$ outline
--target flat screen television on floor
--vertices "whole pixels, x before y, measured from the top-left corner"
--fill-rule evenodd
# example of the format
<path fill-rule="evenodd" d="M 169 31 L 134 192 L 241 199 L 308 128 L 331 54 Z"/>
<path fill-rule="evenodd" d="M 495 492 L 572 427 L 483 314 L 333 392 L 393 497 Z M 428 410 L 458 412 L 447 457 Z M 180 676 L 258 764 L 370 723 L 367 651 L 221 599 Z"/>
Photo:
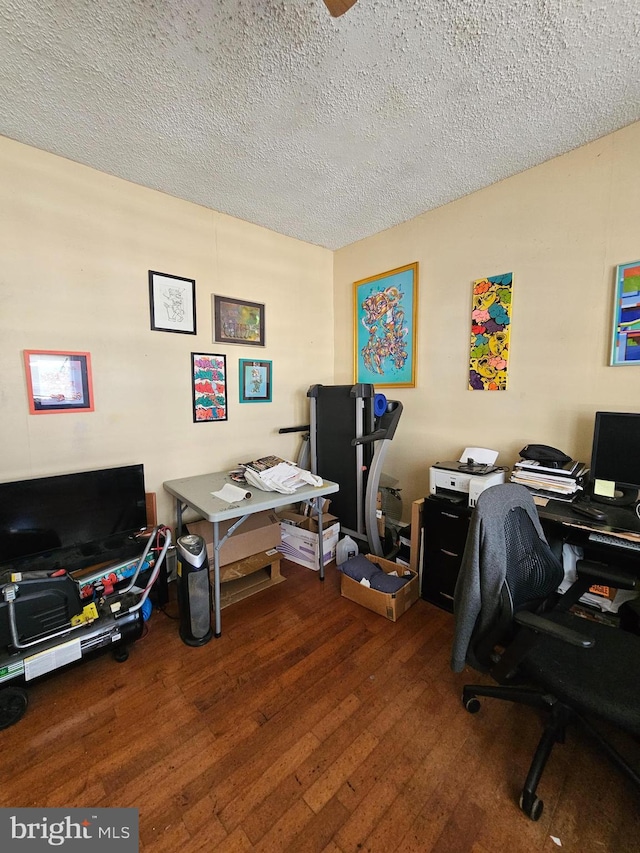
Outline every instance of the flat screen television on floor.
<path fill-rule="evenodd" d="M 19 566 L 25 561 L 36 564 L 55 565 L 58 559 L 70 564 L 64 568 L 79 568 L 103 554 L 109 556 L 134 550 L 134 535 L 146 527 L 146 505 L 143 464 L 126 466 L 0 483 L 0 566 L 14 565 Z"/>

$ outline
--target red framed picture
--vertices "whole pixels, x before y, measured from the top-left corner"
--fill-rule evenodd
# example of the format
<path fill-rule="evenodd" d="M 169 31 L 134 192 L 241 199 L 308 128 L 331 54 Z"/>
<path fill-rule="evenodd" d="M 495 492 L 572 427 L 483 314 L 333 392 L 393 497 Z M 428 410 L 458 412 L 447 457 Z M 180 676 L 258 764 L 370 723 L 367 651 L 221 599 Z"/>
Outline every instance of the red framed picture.
<path fill-rule="evenodd" d="M 24 355 L 28 393 L 29 410 L 31 414 L 67 413 L 72 412 L 93 412 L 94 408 L 90 352 L 78 352 L 34 350 L 25 350 Z"/>

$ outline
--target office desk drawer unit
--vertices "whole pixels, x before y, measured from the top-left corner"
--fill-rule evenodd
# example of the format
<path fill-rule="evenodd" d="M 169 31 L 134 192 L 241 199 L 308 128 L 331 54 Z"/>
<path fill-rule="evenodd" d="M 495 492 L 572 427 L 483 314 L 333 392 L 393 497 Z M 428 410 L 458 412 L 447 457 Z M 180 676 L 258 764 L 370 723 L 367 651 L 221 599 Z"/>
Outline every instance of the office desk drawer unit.
<path fill-rule="evenodd" d="M 454 591 L 462 560 L 472 509 L 463 503 L 457 504 L 430 496 L 422 501 L 422 521 L 424 538 L 420 597 L 452 613 Z M 551 503 L 546 507 L 537 507 L 546 538 L 557 556 L 561 557 L 563 542 L 580 546 L 586 559 L 603 562 L 640 576 L 640 551 L 628 547 L 630 543 L 621 541 L 619 545 L 612 544 L 607 540 L 600 542 L 594 532 L 603 532 L 583 517 L 572 512 L 571 505 Z M 607 508 L 611 523 L 630 533 L 640 533 L 640 522 L 631 508 Z"/>
<path fill-rule="evenodd" d="M 430 497 L 424 500 L 423 511 L 424 544 L 421 589 L 422 598 L 450 612 L 453 612 L 453 596 L 465 546 L 472 510 L 464 504 L 460 505 Z"/>

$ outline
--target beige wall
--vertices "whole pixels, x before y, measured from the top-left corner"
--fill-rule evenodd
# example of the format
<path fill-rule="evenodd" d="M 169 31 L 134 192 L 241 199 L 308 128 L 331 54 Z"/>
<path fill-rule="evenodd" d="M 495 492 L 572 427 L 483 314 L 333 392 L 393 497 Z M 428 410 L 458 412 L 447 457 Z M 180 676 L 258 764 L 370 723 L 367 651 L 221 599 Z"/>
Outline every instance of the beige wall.
<path fill-rule="evenodd" d="M 157 491 L 161 521 L 172 523 L 174 510 L 162 488 L 163 480 L 231 467 L 247 457 L 272 453 L 288 457 L 297 453 L 298 437 L 277 435 L 278 428 L 308 422 L 306 390 L 314 382 L 333 382 L 333 320 L 332 253 L 233 218 L 148 190 L 0 137 L 0 354 L 3 370 L 0 419 L 1 447 L 0 479 L 9 479 L 144 462 L 147 490 Z M 90 351 L 92 359 L 96 412 L 29 415 L 22 355 L 24 349 Z M 195 279 L 197 292 L 197 336 L 150 331 L 148 269 Z M 229 381 L 229 418 L 226 422 L 193 424 L 191 410 L 190 352 L 226 352 Z M 223 345 L 212 343 L 211 293 L 265 303 L 266 348 Z M 238 359 L 254 357 L 273 361 L 273 403 L 239 404 Z"/>
<path fill-rule="evenodd" d="M 526 442 L 551 443 L 581 458 L 588 458 L 594 412 L 599 409 L 640 410 L 640 368 L 608 366 L 615 265 L 640 258 L 640 122 L 592 144 L 334 253 L 111 177 L 0 137 L 0 315 L 2 480 L 143 461 L 149 490 L 157 491 L 163 522 L 174 518 L 161 481 L 227 467 L 244 458 L 265 453 L 295 456 L 298 438 L 276 434 L 279 427 L 307 422 L 306 389 L 315 382 L 347 383 L 353 380 L 352 282 L 413 261 L 421 264 L 416 388 L 381 391 L 404 402 L 405 410 L 385 467 L 402 486 L 405 506 L 428 490 L 428 468 L 434 461 L 455 458 L 467 444 L 499 449 L 499 462 L 510 466 Z M 471 293 L 473 279 L 513 271 L 514 291 L 509 387 L 505 393 L 467 391 Z M 96 412 L 29 416 L 22 358 L 23 349 L 66 349 L 92 352 Z M 238 404 L 238 358 L 254 356 L 256 348 L 212 344 L 210 299 L 213 292 L 266 303 L 267 345 L 257 353 L 274 364 L 274 401 L 270 404 Z M 147 274 L 149 268 L 197 280 L 198 335 L 190 336 L 150 331 Z M 196 350 L 227 353 L 229 380 L 229 421 L 215 424 L 192 424 L 189 353 Z"/>
<path fill-rule="evenodd" d="M 404 403 L 403 417 L 389 452 L 387 470 L 400 480 L 406 504 L 428 492 L 428 468 L 434 461 L 454 459 L 470 444 L 500 450 L 499 463 L 510 465 L 518 458 L 518 451 L 529 442 L 552 444 L 584 460 L 589 458 L 595 410 L 640 411 L 640 367 L 609 365 L 615 265 L 640 258 L 640 126 L 639 122 L 580 149 L 334 253 L 335 330 L 335 382 L 351 382 L 353 370 L 352 282 L 418 260 L 420 277 L 417 367 L 417 386 L 412 389 L 379 389 Z M 514 274 L 509 383 L 506 392 L 467 391 L 472 281 L 507 272 Z"/>

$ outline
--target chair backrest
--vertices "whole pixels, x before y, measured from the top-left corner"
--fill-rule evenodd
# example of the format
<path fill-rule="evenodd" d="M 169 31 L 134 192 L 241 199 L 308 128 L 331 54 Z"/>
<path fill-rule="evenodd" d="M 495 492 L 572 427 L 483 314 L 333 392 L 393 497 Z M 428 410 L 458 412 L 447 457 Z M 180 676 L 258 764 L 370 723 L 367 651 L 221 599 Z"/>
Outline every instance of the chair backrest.
<path fill-rule="evenodd" d="M 536 610 L 557 590 L 564 576 L 563 568 L 546 541 L 539 537 L 529 516 L 523 507 L 515 507 L 509 511 L 504 520 L 504 529 L 506 553 L 506 572 L 505 583 L 510 596 L 514 613 L 523 609 Z"/>
<path fill-rule="evenodd" d="M 464 554 L 478 573 L 477 581 L 481 594 L 480 608 L 469 642 L 469 662 L 483 669 L 491 668 L 496 659 L 495 646 L 508 644 L 514 635 L 513 615 L 520 610 L 540 612 L 554 595 L 564 576 L 563 568 L 547 543 L 537 520 L 537 512 L 531 495 L 524 487 L 513 484 L 505 484 L 490 488 L 480 495 L 472 520 L 467 547 L 472 553 Z M 461 577 L 458 582 L 462 585 L 472 579 Z"/>

